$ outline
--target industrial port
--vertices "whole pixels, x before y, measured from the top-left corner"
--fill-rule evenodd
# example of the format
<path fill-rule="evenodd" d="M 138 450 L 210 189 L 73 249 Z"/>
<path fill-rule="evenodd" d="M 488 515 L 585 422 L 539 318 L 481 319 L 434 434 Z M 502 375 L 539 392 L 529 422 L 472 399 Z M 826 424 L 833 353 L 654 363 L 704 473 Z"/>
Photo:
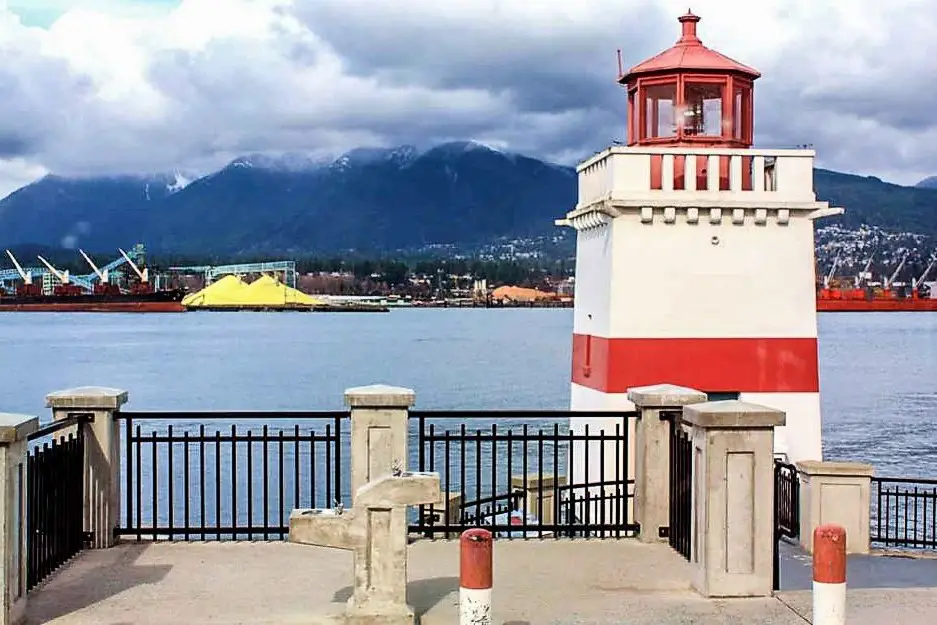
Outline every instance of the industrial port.
<path fill-rule="evenodd" d="M 147 265 L 144 245 L 138 243 L 128 252 L 118 248 L 119 256 L 113 261 L 99 268 L 83 250 L 77 250 L 93 271 L 83 275 L 73 275 L 54 266 L 42 256 L 38 256 L 41 266 L 24 267 L 10 251 L 5 251 L 14 268 L 0 271 L 0 312 L 184 312 L 194 310 L 227 311 L 362 312 L 388 312 L 388 307 L 379 303 L 339 301 L 313 297 L 296 289 L 296 270 L 294 261 L 282 261 L 212 266 L 180 266 L 152 272 Z M 198 275 L 206 287 L 191 294 L 184 285 L 185 276 Z M 249 276 L 255 276 L 249 283 L 244 278 Z"/>
<path fill-rule="evenodd" d="M 484 279 L 474 280 L 470 287 L 457 292 L 420 299 L 394 294 L 368 295 L 331 295 L 309 294 L 299 288 L 296 262 L 291 260 L 221 265 L 171 266 L 161 270 L 147 266 L 145 247 L 138 243 L 126 251 L 119 249 L 116 259 L 100 267 L 82 250 L 76 250 L 91 270 L 88 274 L 75 274 L 57 268 L 40 255 L 38 266 L 25 266 L 7 249 L 6 254 L 13 268 L 0 269 L 0 312 L 157 312 L 170 313 L 192 311 L 384 312 L 397 307 L 450 308 L 479 307 L 490 308 L 513 307 L 541 308 L 572 307 L 572 292 L 559 293 L 507 285 L 490 288 Z M 838 258 L 817 283 L 817 311 L 822 312 L 937 311 L 937 289 L 927 280 L 937 265 L 936 256 L 920 275 L 905 283 L 897 280 L 905 264 L 905 259 L 888 275 L 882 275 L 878 281 L 870 270 L 873 260 L 872 256 L 855 276 L 837 276 Z"/>

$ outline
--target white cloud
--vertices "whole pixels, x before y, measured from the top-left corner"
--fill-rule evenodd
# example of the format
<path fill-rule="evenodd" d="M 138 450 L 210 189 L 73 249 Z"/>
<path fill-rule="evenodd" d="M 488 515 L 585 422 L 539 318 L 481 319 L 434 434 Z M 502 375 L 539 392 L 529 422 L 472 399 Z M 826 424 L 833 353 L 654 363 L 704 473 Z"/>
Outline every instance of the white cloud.
<path fill-rule="evenodd" d="M 592 0 L 586 2 L 503 0 L 412 0 L 402 3 L 351 0 L 169 0 L 165 2 L 102 0 L 0 0 L 0 136 L 0 196 L 28 176 L 50 171 L 66 175 L 134 173 L 183 169 L 208 170 L 241 154 L 269 151 L 306 152 L 316 158 L 362 145 L 427 144 L 454 138 L 472 138 L 548 158 L 573 160 L 623 136 L 626 98 L 615 82 L 617 47 L 630 67 L 673 43 L 679 34 L 675 18 L 686 10 L 686 0 Z M 834 2 L 830 0 L 694 0 L 692 10 L 703 17 L 699 32 L 705 43 L 763 72 L 756 86 L 758 143 L 776 145 L 815 144 L 823 166 L 909 183 L 937 171 L 936 66 L 928 62 L 937 52 L 937 16 L 924 0 Z M 24 8 L 51 16 L 47 28 L 23 25 Z"/>

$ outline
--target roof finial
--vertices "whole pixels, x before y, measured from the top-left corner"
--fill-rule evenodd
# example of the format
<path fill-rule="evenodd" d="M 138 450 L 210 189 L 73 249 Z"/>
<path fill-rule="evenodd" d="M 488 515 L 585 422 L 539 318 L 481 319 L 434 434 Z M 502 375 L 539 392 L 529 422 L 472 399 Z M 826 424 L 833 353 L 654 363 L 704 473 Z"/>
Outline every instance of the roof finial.
<path fill-rule="evenodd" d="M 687 13 L 677 19 L 682 25 L 682 35 L 676 44 L 691 45 L 701 44 L 701 42 L 697 35 L 697 24 L 701 18 L 692 13 L 691 9 L 688 9 Z"/>

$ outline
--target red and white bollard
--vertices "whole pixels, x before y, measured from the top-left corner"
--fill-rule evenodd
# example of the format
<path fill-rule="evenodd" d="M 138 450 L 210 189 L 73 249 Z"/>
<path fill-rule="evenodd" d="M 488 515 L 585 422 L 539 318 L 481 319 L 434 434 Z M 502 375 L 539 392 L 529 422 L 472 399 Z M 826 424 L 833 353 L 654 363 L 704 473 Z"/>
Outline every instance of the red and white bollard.
<path fill-rule="evenodd" d="M 819 525 L 813 532 L 813 625 L 845 625 L 846 587 L 846 533 L 843 527 L 833 524 Z"/>
<path fill-rule="evenodd" d="M 459 625 L 492 625 L 491 607 L 493 562 L 492 535 L 487 529 L 474 528 L 462 532 L 460 539 L 460 589 L 459 593 L 460 613 Z"/>

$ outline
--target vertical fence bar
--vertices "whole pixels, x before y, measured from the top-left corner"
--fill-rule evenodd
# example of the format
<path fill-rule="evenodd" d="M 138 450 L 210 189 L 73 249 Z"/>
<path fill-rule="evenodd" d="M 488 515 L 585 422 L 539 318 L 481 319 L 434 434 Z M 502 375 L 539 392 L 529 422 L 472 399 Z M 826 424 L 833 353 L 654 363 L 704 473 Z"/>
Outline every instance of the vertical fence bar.
<path fill-rule="evenodd" d="M 253 532 L 253 451 L 254 443 L 252 431 L 248 428 L 246 441 L 247 449 L 247 471 L 246 475 L 247 479 L 246 487 L 247 493 L 247 518 L 246 531 L 249 539 Z"/>
<path fill-rule="evenodd" d="M 463 421 L 460 425 L 458 440 L 461 453 L 460 472 L 460 500 L 463 511 L 464 511 L 467 504 L 465 484 L 466 482 L 466 457 L 465 453 L 466 447 L 466 426 Z M 463 525 L 465 524 L 463 520 Z"/>
<path fill-rule="evenodd" d="M 173 427 L 170 423 L 168 427 L 167 456 L 168 494 L 168 523 L 169 533 L 168 537 L 171 541 L 173 537 L 175 499 L 173 498 L 174 487 L 174 482 L 173 467 L 174 463 L 173 452 Z"/>
<path fill-rule="evenodd" d="M 134 447 L 136 454 L 136 495 L 135 499 L 136 505 L 136 516 L 137 538 L 138 541 L 142 539 L 142 525 L 143 521 L 142 508 L 142 485 L 143 481 L 142 468 L 142 447 L 143 447 L 141 426 L 136 425 L 136 434 L 134 442 Z"/>
<path fill-rule="evenodd" d="M 262 441 L 261 445 L 263 456 L 262 502 L 263 510 L 263 534 L 264 540 L 268 540 L 269 512 L 269 464 L 268 460 L 269 452 L 269 438 L 268 427 L 265 423 L 262 428 Z"/>
<path fill-rule="evenodd" d="M 200 502 L 199 527 L 201 540 L 206 540 L 205 528 L 206 528 L 205 518 L 206 512 L 206 489 L 205 474 L 206 470 L 205 461 L 205 429 L 204 424 L 199 424 L 199 445 L 198 449 L 199 457 L 199 482 Z M 216 473 L 220 472 L 216 470 Z"/>
<path fill-rule="evenodd" d="M 283 431 L 281 428 L 278 435 L 278 450 L 279 468 L 278 483 L 279 487 L 278 498 L 278 505 L 279 511 L 278 524 L 280 528 L 279 536 L 283 539 L 285 532 L 284 528 L 289 529 L 285 527 L 284 518 L 285 499 L 284 478 L 284 440 Z"/>
<path fill-rule="evenodd" d="M 417 436 L 418 458 L 418 469 L 421 473 L 426 471 L 426 453 L 424 435 L 425 416 L 417 416 Z M 418 523 L 421 529 L 425 529 L 425 525 L 432 523 L 433 520 L 427 521 L 426 508 L 426 504 L 420 504 L 418 510 Z M 448 524 L 448 509 L 447 511 L 446 521 Z M 443 487 L 444 491 L 448 484 L 444 484 Z M 430 537 L 429 533 L 426 537 Z M 445 499 L 448 503 L 448 498 Z"/>
<path fill-rule="evenodd" d="M 231 445 L 232 451 L 231 455 L 232 459 L 231 470 L 231 482 L 232 486 L 231 490 L 232 494 L 231 503 L 231 517 L 232 537 L 237 538 L 236 529 L 238 525 L 237 512 L 237 442 L 236 427 L 233 423 L 231 426 Z"/>
<path fill-rule="evenodd" d="M 615 463 L 615 512 L 616 538 L 621 538 L 621 525 L 623 524 L 622 511 L 627 518 L 627 494 L 629 489 L 628 480 L 622 480 L 621 469 L 621 459 L 624 454 L 627 463 L 628 445 L 627 433 L 628 431 L 628 422 L 626 417 L 624 424 L 625 439 L 622 438 L 620 422 L 615 424 L 615 438 L 616 442 Z"/>
<path fill-rule="evenodd" d="M 342 449 L 341 445 L 342 429 L 342 416 L 335 416 L 335 446 L 334 485 L 336 496 L 339 500 L 342 500 Z"/>
<path fill-rule="evenodd" d="M 555 540 L 559 538 L 560 506 L 560 492 L 559 453 L 560 441 L 559 424 L 554 421 L 554 426 L 552 438 L 553 444 L 553 485 L 552 502 L 553 536 Z"/>
<path fill-rule="evenodd" d="M 125 482 L 126 486 L 126 527 L 130 528 L 134 528 L 134 519 L 133 477 L 134 473 L 133 452 L 132 436 L 133 426 L 133 419 L 129 417 L 125 419 L 125 436 L 126 478 Z M 79 429 L 83 429 L 83 425 L 79 425 Z"/>
<path fill-rule="evenodd" d="M 542 429 L 538 429 L 537 443 L 538 445 L 538 487 L 537 497 L 538 509 L 537 513 L 538 529 L 538 538 L 543 538 L 543 496 L 544 492 L 543 481 L 543 467 L 544 451 L 543 447 L 544 439 L 544 434 Z"/>
<path fill-rule="evenodd" d="M 221 480 L 221 434 L 220 430 L 216 430 L 214 438 L 215 440 L 215 480 L 216 484 L 215 489 L 215 523 L 218 530 L 216 534 L 216 540 L 221 540 L 221 536 L 220 529 L 223 523 L 221 501 L 221 489 L 222 485 Z"/>
<path fill-rule="evenodd" d="M 481 430 L 477 428 L 475 439 L 475 477 L 476 517 L 479 523 L 482 517 L 481 505 L 481 501 L 484 496 L 482 482 L 482 445 Z"/>
<path fill-rule="evenodd" d="M 529 491 L 528 476 L 529 472 L 528 465 L 528 458 L 529 454 L 528 445 L 529 436 L 527 423 L 522 425 L 522 490 L 523 494 L 522 505 L 522 517 L 525 527 L 529 516 L 528 501 L 529 499 L 527 495 Z M 524 535 L 526 539 L 526 531 Z"/>
<path fill-rule="evenodd" d="M 451 491 L 451 455 L 450 440 L 447 429 L 444 439 L 444 452 L 445 456 L 444 465 L 444 480 L 445 488 L 444 492 L 445 500 L 445 524 L 448 528 L 451 522 L 452 517 L 451 510 L 451 497 L 448 496 Z M 430 459 L 432 464 L 435 454 L 435 440 L 431 444 L 431 452 Z M 446 539 L 450 539 L 451 535 L 447 528 L 446 535 Z M 459 503 L 460 507 L 463 503 L 460 499 Z M 459 523 L 461 523 L 461 512 L 459 518 Z M 422 434 L 422 425 L 421 427 L 421 436 Z"/>
<path fill-rule="evenodd" d="M 325 449 L 325 457 L 326 471 L 333 466 L 332 461 L 332 431 L 331 424 L 326 424 Z M 332 492 L 333 482 L 329 479 L 327 473 L 325 481 L 327 507 L 334 507 L 336 500 L 340 499 L 340 493 L 336 492 L 335 498 L 332 497 Z M 336 435 L 335 440 L 339 439 Z"/>
<path fill-rule="evenodd" d="M 152 512 L 151 516 L 152 522 L 152 527 L 154 532 L 153 537 L 154 542 L 158 538 L 157 528 L 159 527 L 158 518 L 158 461 L 157 438 L 157 432 L 153 431 L 151 435 L 152 471 L 152 478 L 151 482 L 152 494 Z"/>
<path fill-rule="evenodd" d="M 293 452 L 294 456 L 293 501 L 293 509 L 300 508 L 300 427 L 298 423 L 294 427 L 294 443 Z M 310 507 L 314 507 L 314 503 L 310 502 Z"/>
<path fill-rule="evenodd" d="M 183 491 L 184 501 L 184 540 L 189 541 L 190 521 L 190 480 L 189 457 L 189 433 L 187 429 L 183 436 L 183 444 L 184 458 L 183 471 L 184 487 Z"/>

